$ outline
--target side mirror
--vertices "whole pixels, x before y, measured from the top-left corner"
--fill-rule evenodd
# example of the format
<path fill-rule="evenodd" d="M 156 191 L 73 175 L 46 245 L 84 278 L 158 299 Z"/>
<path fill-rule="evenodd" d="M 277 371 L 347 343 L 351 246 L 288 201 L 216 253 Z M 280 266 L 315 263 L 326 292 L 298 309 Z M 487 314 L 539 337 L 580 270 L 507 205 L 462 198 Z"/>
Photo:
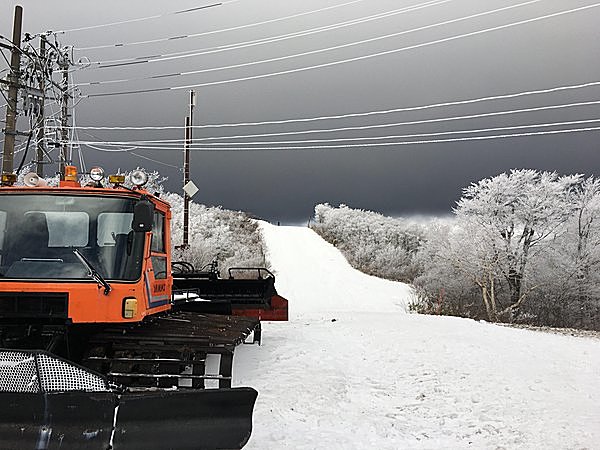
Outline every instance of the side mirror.
<path fill-rule="evenodd" d="M 154 210 L 154 205 L 150 201 L 143 197 L 142 199 L 135 204 L 134 209 L 134 215 L 132 223 L 132 227 L 133 231 L 138 232 L 146 232 L 151 231 L 153 226 Z"/>

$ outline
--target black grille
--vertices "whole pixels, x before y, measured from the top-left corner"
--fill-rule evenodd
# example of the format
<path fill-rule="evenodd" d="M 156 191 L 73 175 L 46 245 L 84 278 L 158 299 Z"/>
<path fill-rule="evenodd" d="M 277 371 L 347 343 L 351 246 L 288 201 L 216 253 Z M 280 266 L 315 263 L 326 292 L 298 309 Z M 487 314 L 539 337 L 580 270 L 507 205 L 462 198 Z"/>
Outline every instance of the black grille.
<path fill-rule="evenodd" d="M 0 293 L 0 318 L 67 318 L 68 312 L 68 293 Z"/>

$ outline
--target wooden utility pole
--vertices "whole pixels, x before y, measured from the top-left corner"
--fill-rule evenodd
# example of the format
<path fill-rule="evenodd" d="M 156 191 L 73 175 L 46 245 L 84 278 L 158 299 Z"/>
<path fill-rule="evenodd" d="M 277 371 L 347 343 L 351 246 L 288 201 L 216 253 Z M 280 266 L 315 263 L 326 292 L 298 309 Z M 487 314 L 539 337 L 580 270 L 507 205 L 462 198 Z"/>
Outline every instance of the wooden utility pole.
<path fill-rule="evenodd" d="M 42 35 L 40 39 L 40 68 L 39 66 L 40 75 L 38 80 L 39 84 L 39 88 L 42 93 L 42 98 L 40 103 L 37 127 L 38 127 L 37 136 L 36 172 L 38 176 L 43 177 L 44 152 L 45 122 L 45 114 L 44 110 L 45 98 L 45 88 L 46 76 L 45 69 L 46 47 L 46 36 Z"/>
<path fill-rule="evenodd" d="M 17 133 L 16 128 L 17 105 L 18 93 L 20 78 L 20 54 L 22 21 L 22 16 L 23 10 L 21 6 L 15 6 L 11 54 L 11 65 L 8 80 L 9 91 L 8 92 L 8 103 L 6 111 L 6 120 L 4 145 L 3 149 L 2 174 L 12 174 L 14 169 L 14 154 L 15 138 Z"/>
<path fill-rule="evenodd" d="M 185 186 L 189 180 L 189 147 L 191 139 L 190 138 L 190 118 L 188 115 L 185 119 L 185 132 L 184 155 L 184 176 L 183 185 Z M 185 191 L 183 193 L 184 206 L 183 227 L 183 240 L 182 247 L 187 248 L 189 244 L 189 197 Z"/>
<path fill-rule="evenodd" d="M 67 164 L 68 152 L 68 131 L 69 115 L 68 111 L 69 101 L 69 95 L 68 91 L 69 85 L 69 76 L 68 72 L 69 68 L 68 56 L 66 53 L 62 55 L 60 65 L 63 74 L 62 81 L 62 95 L 61 118 L 61 141 L 62 141 L 59 165 L 59 171 L 61 179 L 64 179 L 65 165 Z"/>
<path fill-rule="evenodd" d="M 186 119 L 185 124 L 184 164 L 184 174 L 183 185 L 184 187 L 190 182 L 190 150 L 192 145 L 193 133 L 193 112 L 196 100 L 195 99 L 195 91 L 190 90 L 189 115 Z M 183 242 L 182 246 L 186 249 L 189 245 L 189 207 L 190 197 L 184 189 L 183 197 L 184 195 Z"/>

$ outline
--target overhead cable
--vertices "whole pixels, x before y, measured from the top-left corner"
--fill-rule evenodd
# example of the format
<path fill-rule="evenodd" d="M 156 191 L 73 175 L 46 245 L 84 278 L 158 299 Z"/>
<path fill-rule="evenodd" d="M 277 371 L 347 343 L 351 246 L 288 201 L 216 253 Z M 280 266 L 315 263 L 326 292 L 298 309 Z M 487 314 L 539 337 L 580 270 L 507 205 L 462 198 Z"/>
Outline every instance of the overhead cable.
<path fill-rule="evenodd" d="M 518 4 L 474 14 L 433 24 L 376 37 L 353 42 L 295 54 L 244 63 L 235 64 L 213 68 L 154 75 L 136 78 L 118 79 L 82 83 L 77 86 L 94 86 L 155 79 L 186 76 L 204 73 L 208 73 L 239 68 L 280 61 L 327 52 L 356 46 L 413 33 L 441 26 L 465 21 L 529 5 L 539 2 L 543 0 L 528 0 L 528 1 Z"/>
<path fill-rule="evenodd" d="M 269 24 L 292 19 L 321 12 L 339 8 L 364 1 L 365 0 L 354 0 L 344 3 L 321 8 L 304 12 L 248 24 L 231 27 L 205 32 L 186 35 L 179 35 L 170 37 L 130 42 L 124 42 L 102 45 L 74 48 L 81 51 L 117 47 L 122 47 L 138 45 L 151 44 L 198 37 L 233 31 Z"/>
<path fill-rule="evenodd" d="M 216 2 L 209 4 L 192 8 L 165 13 L 142 17 L 95 25 L 61 30 L 57 31 L 52 31 L 53 34 L 63 34 L 71 32 L 82 31 L 115 26 L 163 18 L 165 17 L 189 13 L 224 5 L 241 1 L 239 0 L 230 0 L 226 1 Z M 43 32 L 38 34 L 47 34 L 50 32 Z"/>
<path fill-rule="evenodd" d="M 578 133 L 596 131 L 600 130 L 600 127 L 588 127 L 581 128 L 520 133 L 455 138 L 392 142 L 357 144 L 323 145 L 301 146 L 261 147 L 213 148 L 207 147 L 196 147 L 189 149 L 192 151 L 215 152 L 240 151 L 241 152 L 264 151 L 308 150 L 325 149 L 339 149 L 360 148 L 383 147 L 441 143 L 503 139 L 521 137 Z M 139 146 L 136 150 L 144 149 L 147 150 L 160 151 L 164 150 L 171 151 L 180 151 L 180 148 L 173 148 L 169 147 L 161 148 Z M 103 149 L 104 152 L 113 153 L 124 152 L 123 148 L 119 150 L 113 149 Z"/>
<path fill-rule="evenodd" d="M 261 137 L 272 137 L 279 136 L 324 133 L 378 129 L 402 126 L 447 122 L 462 120 L 502 116 L 531 112 L 562 109 L 574 107 L 595 105 L 600 104 L 600 101 L 580 102 L 576 103 L 519 109 L 487 113 L 465 115 L 430 119 L 417 120 L 384 124 L 354 126 L 350 126 L 334 128 L 318 129 L 269 133 L 250 134 L 233 136 L 224 136 L 197 138 L 193 140 L 205 142 L 207 141 Z M 132 141 L 111 141 L 117 144 L 127 144 Z M 147 141 L 150 142 L 168 142 L 169 140 L 163 141 Z"/>
<path fill-rule="evenodd" d="M 200 49 L 152 55 L 148 56 L 101 61 L 87 62 L 86 65 L 91 65 L 93 69 L 98 69 L 119 67 L 166 61 L 222 52 L 282 41 L 294 38 L 307 36 L 327 31 L 331 31 L 351 26 L 358 25 L 422 9 L 447 3 L 456 0 L 438 0 L 434 1 L 430 1 L 409 7 L 405 7 L 390 11 L 360 18 L 286 34 L 230 44 Z"/>
<path fill-rule="evenodd" d="M 172 168 L 179 169 L 177 170 L 182 171 L 182 168 L 176 165 L 171 164 L 152 158 L 145 156 L 135 152 L 138 147 L 133 147 L 135 148 L 128 149 L 127 154 L 149 161 L 153 162 L 157 164 Z M 97 146 L 91 145 L 84 145 L 90 149 L 105 152 L 105 149 Z"/>
<path fill-rule="evenodd" d="M 600 122 L 600 119 L 555 122 L 536 124 L 486 128 L 454 131 L 422 133 L 397 135 L 345 138 L 319 139 L 288 140 L 286 141 L 259 141 L 249 142 L 203 143 L 199 146 L 204 146 L 208 145 L 213 146 L 270 145 L 304 144 L 309 143 L 351 142 L 362 141 L 376 141 L 394 139 L 403 139 L 423 137 L 444 136 L 462 134 L 484 133 L 493 132 L 555 127 L 587 124 Z M 132 146 L 145 145 L 148 149 L 155 148 L 151 145 L 152 141 L 127 141 L 114 143 L 105 141 L 103 142 L 95 142 L 79 141 L 74 143 L 81 145 L 84 144 L 101 144 L 112 147 L 126 144 Z M 167 142 L 179 143 L 183 144 L 185 140 L 172 141 Z M 172 146 L 169 148 L 180 149 L 182 146 Z M 164 141 L 154 141 L 159 143 Z"/>
<path fill-rule="evenodd" d="M 132 151 L 127 154 L 129 154 L 150 161 L 164 166 L 173 168 L 181 170 L 182 168 L 176 165 L 171 164 L 142 155 L 133 151 Z"/>
<path fill-rule="evenodd" d="M 332 120 L 381 115 L 400 112 L 408 112 L 440 108 L 440 107 L 459 106 L 489 101 L 501 100 L 517 98 L 534 95 L 546 94 L 581 89 L 591 87 L 600 86 L 600 81 L 596 81 L 573 85 L 566 85 L 542 89 L 525 91 L 514 93 L 483 97 L 471 99 L 445 102 L 416 106 L 364 112 L 303 118 L 250 122 L 197 125 L 192 126 L 197 129 L 273 125 L 319 121 L 324 120 Z M 185 129 L 185 126 L 176 125 L 178 126 L 78 126 L 78 129 L 93 130 L 143 130 L 156 131 L 174 129 Z"/>
<path fill-rule="evenodd" d="M 88 98 L 123 95 L 147 93 L 174 90 L 188 89 L 227 84 L 272 77 L 282 75 L 301 72 L 353 62 L 425 47 L 491 32 L 496 31 L 551 18 L 582 11 L 600 6 L 600 2 L 595 4 L 563 11 L 507 24 L 436 40 L 395 49 L 370 54 L 331 62 L 263 74 L 203 83 L 188 85 L 157 88 L 130 90 L 124 91 L 99 93 L 83 95 L 83 97 Z"/>

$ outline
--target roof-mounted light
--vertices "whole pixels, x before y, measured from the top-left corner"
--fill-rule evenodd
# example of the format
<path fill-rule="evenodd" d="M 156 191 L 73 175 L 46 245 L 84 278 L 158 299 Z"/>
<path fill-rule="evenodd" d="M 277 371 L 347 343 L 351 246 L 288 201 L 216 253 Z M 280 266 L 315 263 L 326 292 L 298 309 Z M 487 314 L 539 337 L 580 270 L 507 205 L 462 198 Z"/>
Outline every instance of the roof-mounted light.
<path fill-rule="evenodd" d="M 3 173 L 2 172 L 0 181 L 3 186 L 12 186 L 17 181 L 17 177 L 15 174 L 11 173 Z"/>
<path fill-rule="evenodd" d="M 77 170 L 76 166 L 67 165 L 69 166 L 65 166 L 64 173 L 64 180 L 67 181 L 71 181 L 76 182 L 77 180 Z"/>
<path fill-rule="evenodd" d="M 104 170 L 100 167 L 94 167 L 90 169 L 90 173 L 89 174 L 91 179 L 96 182 L 99 182 L 103 180 L 105 176 L 105 174 Z"/>
<path fill-rule="evenodd" d="M 131 181 L 134 186 L 139 188 L 145 185 L 148 181 L 148 176 L 144 171 L 140 170 L 135 170 L 131 173 L 130 177 Z"/>
<path fill-rule="evenodd" d="M 125 175 L 119 174 L 112 174 L 114 175 L 109 175 L 109 183 L 113 184 L 115 188 L 121 185 L 125 182 Z"/>

